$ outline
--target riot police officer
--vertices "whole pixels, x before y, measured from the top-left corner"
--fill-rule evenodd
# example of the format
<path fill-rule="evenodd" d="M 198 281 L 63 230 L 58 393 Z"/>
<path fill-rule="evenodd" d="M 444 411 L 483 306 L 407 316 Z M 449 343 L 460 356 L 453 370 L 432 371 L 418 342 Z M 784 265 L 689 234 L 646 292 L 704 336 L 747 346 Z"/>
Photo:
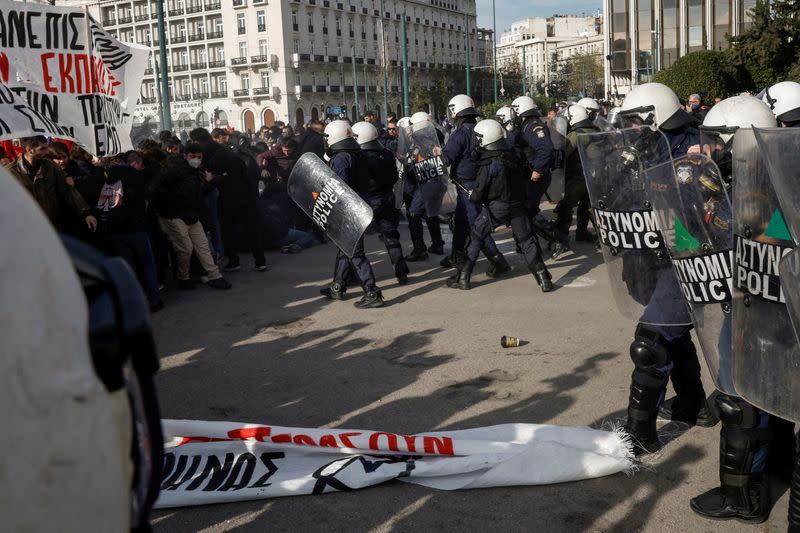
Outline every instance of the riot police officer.
<path fill-rule="evenodd" d="M 550 184 L 550 172 L 553 161 L 554 148 L 547 125 L 542 120 L 540 111 L 533 99 L 527 96 L 520 96 L 513 101 L 511 107 L 515 116 L 517 133 L 514 146 L 530 168 L 529 181 L 527 185 L 527 206 L 531 219 L 535 218 L 540 210 L 539 206 L 542 198 Z"/>
<path fill-rule="evenodd" d="M 458 188 L 457 205 L 455 213 L 451 256 L 442 260 L 441 265 L 446 268 L 454 266 L 458 257 L 463 257 L 469 235 L 481 208 L 478 204 L 470 200 L 467 191 L 474 188 L 477 175 L 477 171 L 474 159 L 474 137 L 473 132 L 478 114 L 473 99 L 466 95 L 461 94 L 453 97 L 448 104 L 448 113 L 455 127 L 442 151 L 444 163 L 451 166 L 450 177 L 464 188 Z M 510 271 L 511 267 L 497 247 L 493 239 L 489 234 L 482 243 L 483 251 L 491 265 L 487 272 L 489 277 L 498 277 Z"/>
<path fill-rule="evenodd" d="M 442 237 L 438 212 L 433 212 L 434 207 L 441 205 L 441 196 L 445 190 L 426 183 L 422 184 L 418 182 L 407 160 L 410 154 L 401 154 L 405 159 L 404 163 L 405 191 L 411 198 L 407 205 L 407 209 L 410 235 L 413 245 L 413 251 L 407 256 L 408 261 L 421 261 L 428 258 L 428 252 L 440 255 L 444 255 L 444 242 Z M 434 125 L 428 113 L 424 112 L 416 112 L 409 118 L 408 125 L 412 130 L 415 126 L 420 128 L 427 124 Z M 425 220 L 431 239 L 431 247 L 426 247 L 423 234 L 423 219 Z M 439 146 L 444 142 L 444 134 L 436 128 Z M 431 194 L 439 198 L 430 198 Z"/>
<path fill-rule="evenodd" d="M 399 285 L 407 284 L 409 269 L 403 256 L 398 228 L 399 220 L 399 213 L 394 204 L 395 200 L 393 188 L 398 179 L 398 173 L 394 155 L 382 146 L 378 139 L 378 132 L 375 126 L 367 122 L 359 122 L 352 126 L 353 134 L 361 148 L 361 161 L 364 165 L 368 178 L 365 190 L 359 194 L 372 208 L 374 216 L 373 221 L 382 237 L 398 280 Z"/>
<path fill-rule="evenodd" d="M 505 137 L 505 129 L 496 121 L 487 119 L 479 122 L 473 130 L 478 156 L 477 162 L 478 170 L 477 181 L 469 196 L 471 201 L 484 203 L 485 207 L 480 212 L 472 228 L 465 261 L 457 266 L 457 275 L 447 281 L 448 287 L 469 290 L 471 286 L 471 275 L 485 239 L 498 224 L 510 224 L 515 238 L 520 244 L 529 269 L 544 293 L 553 290 L 551 277 L 543 261 L 538 241 L 533 233 L 524 208 L 525 186 L 529 174 Z"/>
<path fill-rule="evenodd" d="M 577 149 L 577 134 L 598 132 L 599 128 L 593 122 L 587 110 L 578 104 L 567 107 L 565 118 L 568 122 L 568 131 L 565 150 L 565 189 L 564 196 L 559 202 L 555 209 L 557 217 L 555 223 L 557 234 L 561 240 L 555 244 L 552 253 L 553 260 L 569 250 L 569 243 L 568 234 L 572 221 L 574 207 L 578 208 L 577 218 L 576 241 L 592 241 L 593 237 L 587 228 L 590 221 L 590 201 L 579 155 Z"/>
<path fill-rule="evenodd" d="M 716 425 L 716 419 L 707 405 L 705 392 L 701 381 L 699 360 L 690 333 L 692 323 L 687 304 L 676 280 L 665 278 L 675 274 L 664 272 L 654 295 L 648 303 L 636 329 L 634 339 L 630 347 L 630 355 L 635 365 L 630 392 L 626 430 L 634 439 L 636 453 L 650 453 L 662 447 L 655 428 L 659 413 L 674 420 L 706 427 Z M 634 88 L 626 98 L 619 115 L 624 124 L 650 125 L 659 129 L 667 139 L 672 157 L 685 155 L 690 147 L 699 144 L 700 138 L 699 131 L 692 126 L 693 121 L 684 110 L 674 92 L 663 84 L 647 83 Z M 661 406 L 667 383 L 671 379 L 677 396 L 667 405 Z"/>
<path fill-rule="evenodd" d="M 343 120 L 336 120 L 326 126 L 324 132 L 326 154 L 330 158 L 329 166 L 337 175 L 357 193 L 362 195 L 366 193 L 369 186 L 369 178 L 366 172 L 366 166 L 360 159 L 360 147 L 354 136 L 350 124 Z M 361 308 L 371 308 L 382 307 L 384 303 L 381 291 L 377 286 L 373 270 L 364 250 L 364 240 L 362 235 L 350 260 L 340 249 L 336 257 L 333 280 L 329 287 L 322 289 L 321 293 L 329 299 L 343 300 L 346 290 L 346 277 L 352 266 L 361 284 L 365 295 L 354 306 Z"/>
<path fill-rule="evenodd" d="M 594 122 L 598 115 L 600 111 L 600 106 L 597 101 L 593 98 L 589 97 L 585 97 L 578 100 L 577 105 L 581 106 L 587 111 L 590 121 Z"/>
<path fill-rule="evenodd" d="M 789 81 L 784 81 L 767 88 L 763 96 L 763 100 L 770 108 L 777 119 L 783 127 L 795 127 L 800 126 L 800 83 Z"/>
<path fill-rule="evenodd" d="M 765 475 L 765 469 L 770 458 L 770 448 L 788 443 L 790 449 L 793 435 L 790 425 L 758 408 L 736 395 L 720 392 L 714 401 L 721 421 L 719 466 L 720 485 L 690 500 L 692 510 L 704 517 L 716 519 L 735 519 L 755 523 L 763 522 L 768 516 L 770 509 L 769 477 Z M 736 96 L 722 101 L 709 110 L 700 129 L 709 136 L 710 142 L 701 144 L 700 151 L 708 154 L 720 164 L 720 169 L 729 175 L 722 177 L 725 182 L 731 183 L 730 151 L 736 131 L 747 127 L 775 127 L 775 118 L 767 105 L 755 98 L 747 96 Z M 730 213 L 721 214 L 715 208 L 713 217 L 705 216 L 719 226 L 732 227 Z M 722 361 L 720 365 L 731 365 L 729 361 Z M 728 336 L 723 342 L 732 343 Z"/>
<path fill-rule="evenodd" d="M 502 106 L 496 111 L 494 119 L 501 124 L 506 131 L 506 139 L 513 148 L 516 135 L 516 131 L 514 127 L 514 114 L 513 109 L 509 106 Z"/>

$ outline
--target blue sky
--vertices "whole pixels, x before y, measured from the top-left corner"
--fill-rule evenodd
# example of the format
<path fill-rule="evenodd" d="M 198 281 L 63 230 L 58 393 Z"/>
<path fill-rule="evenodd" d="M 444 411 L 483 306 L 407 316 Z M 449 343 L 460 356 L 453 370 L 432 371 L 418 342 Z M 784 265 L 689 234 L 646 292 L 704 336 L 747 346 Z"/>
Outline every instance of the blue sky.
<path fill-rule="evenodd" d="M 602 8 L 602 0 L 495 0 L 497 21 L 497 30 L 500 35 L 504 29 L 509 28 L 512 22 L 529 17 L 547 17 L 557 14 L 578 14 L 585 13 L 589 15 Z M 476 0 L 478 26 L 490 29 L 492 28 L 492 0 Z"/>

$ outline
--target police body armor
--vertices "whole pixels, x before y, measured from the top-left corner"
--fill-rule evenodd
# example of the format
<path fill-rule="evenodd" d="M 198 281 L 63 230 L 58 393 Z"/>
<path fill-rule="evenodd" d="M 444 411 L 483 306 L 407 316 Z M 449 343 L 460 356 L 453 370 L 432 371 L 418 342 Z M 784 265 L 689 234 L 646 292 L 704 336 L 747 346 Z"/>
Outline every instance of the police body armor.
<path fill-rule="evenodd" d="M 448 170 L 441 155 L 441 146 L 439 138 L 439 131 L 432 122 L 424 122 L 404 128 L 399 128 L 397 158 L 403 163 L 405 170 L 405 179 L 414 183 L 413 187 L 419 188 L 424 199 L 426 214 L 430 217 L 455 211 L 455 193 L 452 187 Z"/>
<path fill-rule="evenodd" d="M 732 211 L 720 170 L 708 156 L 696 154 L 677 158 L 673 164 L 675 172 L 648 172 L 648 196 L 651 200 L 681 289 L 692 311 L 693 322 L 711 375 L 717 388 L 726 394 L 736 395 L 731 372 L 731 295 L 733 280 L 732 257 Z M 659 177 L 674 175 L 674 181 L 661 181 Z"/>
<path fill-rule="evenodd" d="M 554 155 L 551 170 L 551 182 L 548 188 L 548 194 L 552 201 L 558 201 L 563 197 L 565 190 L 565 167 L 566 145 L 566 139 L 568 131 L 568 120 L 563 116 L 556 116 L 549 122 L 548 126 L 550 133 L 550 138 L 553 145 Z"/>
<path fill-rule="evenodd" d="M 739 129 L 735 136 L 732 150 L 734 183 L 732 198 L 734 215 L 733 368 L 733 378 L 737 392 L 750 403 L 782 418 L 800 421 L 800 347 L 795 336 L 787 306 L 788 286 L 781 282 L 782 260 L 793 251 L 794 245 L 781 204 L 770 181 L 765 159 L 770 159 L 775 183 L 786 182 L 787 193 L 796 186 L 798 168 L 784 165 L 797 162 L 798 145 L 784 144 L 775 138 L 759 149 L 753 129 Z M 796 195 L 786 198 L 786 208 L 793 209 L 789 204 Z"/>
<path fill-rule="evenodd" d="M 299 157 L 290 175 L 287 185 L 289 196 L 337 246 L 342 252 L 351 258 L 357 244 L 372 221 L 373 212 L 369 205 L 349 186 L 345 183 L 318 157 L 310 152 Z"/>
<path fill-rule="evenodd" d="M 678 285 L 648 192 L 648 181 L 671 183 L 675 179 L 668 141 L 660 131 L 648 127 L 641 127 L 607 132 L 578 134 L 578 148 L 595 217 L 595 222 L 615 301 L 620 312 L 629 319 L 645 324 L 671 326 L 692 324 L 689 309 Z"/>

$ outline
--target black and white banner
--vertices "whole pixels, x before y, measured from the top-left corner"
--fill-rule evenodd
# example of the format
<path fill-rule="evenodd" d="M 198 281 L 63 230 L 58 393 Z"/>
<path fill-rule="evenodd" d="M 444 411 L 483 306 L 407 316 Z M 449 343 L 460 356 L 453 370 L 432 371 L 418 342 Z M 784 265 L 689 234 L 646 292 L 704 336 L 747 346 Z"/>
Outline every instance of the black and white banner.
<path fill-rule="evenodd" d="M 93 154 L 100 156 L 116 154 L 131 149 L 130 131 L 133 119 L 132 112 L 136 104 L 149 50 L 144 46 L 119 42 L 83 9 L 35 3 L 0 0 L 0 140 L 39 135 L 76 141 Z"/>
<path fill-rule="evenodd" d="M 598 477 L 630 471 L 634 464 L 630 443 L 621 431 L 603 431 L 589 428 L 526 424 L 510 424 L 464 430 L 407 435 L 376 431 L 337 429 L 308 429 L 237 423 L 178 420 L 164 420 L 165 458 L 160 497 L 155 505 L 162 508 L 331 492 L 358 489 L 395 479 L 444 490 L 558 483 Z"/>

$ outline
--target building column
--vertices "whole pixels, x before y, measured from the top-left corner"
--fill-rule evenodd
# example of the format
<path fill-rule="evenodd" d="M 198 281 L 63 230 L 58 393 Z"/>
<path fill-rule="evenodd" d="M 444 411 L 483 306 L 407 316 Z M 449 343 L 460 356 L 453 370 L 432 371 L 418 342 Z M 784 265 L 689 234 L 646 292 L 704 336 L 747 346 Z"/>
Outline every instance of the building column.
<path fill-rule="evenodd" d="M 636 0 L 629 0 L 627 3 L 629 26 L 628 34 L 630 39 L 630 57 L 631 79 L 630 86 L 633 87 L 638 85 L 638 50 L 637 27 L 638 14 L 636 10 Z"/>
<path fill-rule="evenodd" d="M 612 62 L 607 59 L 610 54 L 612 49 L 611 44 L 611 40 L 613 37 L 612 29 L 610 25 L 610 16 L 609 16 L 612 0 L 604 0 L 603 13 L 604 45 L 604 49 L 605 53 L 603 58 L 604 64 L 604 78 L 605 92 L 604 97 L 608 94 L 612 87 L 611 70 Z M 546 52 L 546 44 L 545 46 L 545 54 Z"/>
<path fill-rule="evenodd" d="M 688 22 L 686 13 L 687 9 L 687 0 L 679 0 L 679 49 L 678 58 L 685 56 L 688 49 L 687 45 L 688 37 Z"/>

